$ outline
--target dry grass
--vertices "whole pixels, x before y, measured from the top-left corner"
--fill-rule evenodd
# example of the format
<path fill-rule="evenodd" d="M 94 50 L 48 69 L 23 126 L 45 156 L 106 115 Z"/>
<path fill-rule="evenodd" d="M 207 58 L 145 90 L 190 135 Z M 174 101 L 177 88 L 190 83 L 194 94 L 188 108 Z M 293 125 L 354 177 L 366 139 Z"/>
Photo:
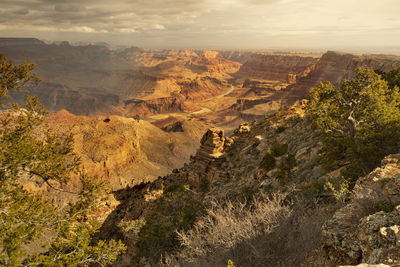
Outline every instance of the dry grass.
<path fill-rule="evenodd" d="M 233 203 L 228 200 L 223 205 L 217 202 L 212 202 L 212 207 L 207 210 L 207 215 L 201 218 L 190 231 L 178 233 L 181 243 L 184 248 L 183 253 L 180 253 L 180 257 L 190 262 L 197 258 L 213 252 L 217 249 L 227 250 L 232 248 L 242 242 L 253 238 L 260 234 L 269 232 L 278 225 L 279 221 L 290 214 L 289 208 L 282 204 L 284 195 L 277 195 L 271 200 L 265 197 L 261 198 L 255 198 L 251 204 L 244 202 Z"/>
<path fill-rule="evenodd" d="M 249 241 L 253 240 L 259 236 L 268 234 L 291 214 L 290 208 L 283 204 L 286 194 L 277 194 L 270 198 L 263 196 L 254 198 L 252 202 L 238 202 L 234 203 L 228 200 L 223 203 L 213 201 L 211 207 L 207 210 L 207 214 L 199 219 L 191 230 L 178 233 L 182 248 L 176 255 L 167 257 L 166 260 L 168 266 L 174 265 L 185 266 L 221 266 L 226 265 L 227 260 L 226 255 L 245 243 L 252 247 Z"/>
<path fill-rule="evenodd" d="M 291 208 L 283 203 L 287 194 L 278 193 L 271 198 L 264 196 L 255 198 L 251 203 L 241 202 L 234 203 L 230 201 L 222 202 L 213 202 L 206 215 L 199 219 L 191 230 L 178 233 L 182 248 L 178 253 L 165 257 L 163 266 L 226 266 L 229 259 L 233 261 L 237 267 L 242 266 L 300 266 L 310 252 L 319 245 L 321 225 L 329 215 L 314 203 L 309 204 L 299 203 Z"/>

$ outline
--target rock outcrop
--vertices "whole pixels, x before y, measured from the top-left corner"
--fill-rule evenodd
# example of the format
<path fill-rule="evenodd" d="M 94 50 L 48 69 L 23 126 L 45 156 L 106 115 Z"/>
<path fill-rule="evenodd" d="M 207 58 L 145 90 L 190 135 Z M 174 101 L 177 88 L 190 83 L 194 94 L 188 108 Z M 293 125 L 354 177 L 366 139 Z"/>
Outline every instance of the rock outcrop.
<path fill-rule="evenodd" d="M 400 260 L 400 153 L 386 157 L 382 162 L 382 166 L 376 169 L 368 175 L 359 179 L 356 184 L 351 202 L 347 205 L 336 212 L 332 218 L 323 226 L 322 233 L 323 246 L 330 260 L 334 262 L 350 264 L 357 264 L 361 263 L 376 264 L 383 263 L 392 266 L 400 266 Z"/>
<path fill-rule="evenodd" d="M 190 163 L 185 165 L 178 174 L 180 180 L 188 182 L 193 185 L 198 186 L 209 184 L 218 179 L 229 179 L 230 175 L 229 172 L 222 170 L 222 165 L 226 162 L 225 151 L 232 145 L 233 141 L 230 137 L 225 137 L 224 130 L 213 128 L 209 128 L 200 141 L 200 147 L 195 155 L 191 157 Z"/>
<path fill-rule="evenodd" d="M 212 72 L 219 72 L 234 73 L 238 71 L 241 65 L 240 63 L 228 60 L 222 57 L 219 52 L 215 51 L 211 51 L 205 50 L 201 52 L 200 56 L 194 59 L 190 64 L 194 65 L 195 66 L 203 67 L 205 71 Z"/>

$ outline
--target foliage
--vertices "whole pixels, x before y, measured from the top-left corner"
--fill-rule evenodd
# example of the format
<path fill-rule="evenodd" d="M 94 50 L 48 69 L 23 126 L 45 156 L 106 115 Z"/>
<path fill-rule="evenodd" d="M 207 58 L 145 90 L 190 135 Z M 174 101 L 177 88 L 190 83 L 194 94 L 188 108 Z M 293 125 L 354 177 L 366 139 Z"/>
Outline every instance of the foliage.
<path fill-rule="evenodd" d="M 278 170 L 274 175 L 280 182 L 283 185 L 293 178 L 294 174 L 293 172 L 293 168 L 297 165 L 297 162 L 294 154 L 288 154 L 287 156 L 283 158 L 279 165 Z"/>
<path fill-rule="evenodd" d="M 386 213 L 392 212 L 394 210 L 395 206 L 389 199 L 380 199 L 382 200 L 378 200 L 374 205 L 375 210 L 378 211 L 384 211 Z"/>
<path fill-rule="evenodd" d="M 380 75 L 381 75 L 382 78 L 388 82 L 388 86 L 392 89 L 396 87 L 400 87 L 400 67 L 398 67 L 388 72 L 384 72 L 380 70 L 375 70 L 376 73 Z"/>
<path fill-rule="evenodd" d="M 227 263 L 227 267 L 235 267 L 234 263 L 230 258 Z"/>
<path fill-rule="evenodd" d="M 319 86 L 311 90 L 306 108 L 307 113 L 312 122 L 323 133 L 323 141 L 322 156 L 323 162 L 327 168 L 346 166 L 343 173 L 351 182 L 360 175 L 364 175 L 374 168 L 385 155 L 397 152 L 400 146 L 399 130 L 400 116 L 399 108 L 400 100 L 399 88 L 395 87 L 390 89 L 385 81 L 373 71 L 360 67 L 352 80 L 345 80 L 339 89 L 335 89 L 330 82 L 321 82 Z"/>
<path fill-rule="evenodd" d="M 250 200 L 233 202 L 229 200 L 221 201 L 212 201 L 205 214 L 199 218 L 191 229 L 179 231 L 179 238 L 181 245 L 180 249 L 174 254 L 168 257 L 180 259 L 180 264 L 169 266 L 219 266 L 226 265 L 227 258 L 233 261 L 239 261 L 241 257 L 261 258 L 265 257 L 270 247 L 263 251 L 256 251 L 255 246 L 260 243 L 260 240 L 268 240 L 268 236 L 280 223 L 291 215 L 291 210 L 284 202 L 287 195 L 282 193 L 277 193 L 269 197 L 265 195 L 256 196 Z M 244 249 L 252 250 L 250 255 L 245 252 L 246 255 L 241 255 L 240 251 Z M 247 265 L 242 263 L 240 266 L 264 266 L 247 262 Z M 230 254 L 225 254 L 234 249 L 240 250 Z"/>
<path fill-rule="evenodd" d="M 279 134 L 286 130 L 286 127 L 284 126 L 278 126 L 275 132 L 277 133 L 275 134 Z"/>
<path fill-rule="evenodd" d="M 259 165 L 260 168 L 262 168 L 267 171 L 274 169 L 276 165 L 276 160 L 273 155 L 269 152 L 267 152 L 264 156 Z"/>
<path fill-rule="evenodd" d="M 276 141 L 272 143 L 271 148 L 271 152 L 274 157 L 279 157 L 287 153 L 288 151 L 288 144 L 285 143 L 281 144 Z"/>
<path fill-rule="evenodd" d="M 299 188 L 302 195 L 306 198 L 312 198 L 324 192 L 324 188 L 325 182 L 322 182 L 318 180 L 311 180 L 313 181 L 303 183 L 298 185 L 298 189 Z"/>
<path fill-rule="evenodd" d="M 336 186 L 334 186 L 329 180 L 326 184 L 327 187 L 332 191 L 335 198 L 339 203 L 343 204 L 347 201 L 349 196 L 350 196 L 351 192 L 349 189 L 350 186 L 348 181 L 346 180 L 342 177 L 338 182 Z"/>
<path fill-rule="evenodd" d="M 199 201 L 195 199 L 194 194 L 188 187 L 178 184 L 173 184 L 166 187 L 163 194 L 160 198 L 153 213 L 147 220 L 144 226 L 140 229 L 138 242 L 136 243 L 137 251 L 137 259 L 145 258 L 152 263 L 156 264 L 164 254 L 172 252 L 179 247 L 177 231 L 184 231 L 190 229 L 194 223 L 198 215 L 202 214 L 204 210 L 203 204 Z"/>
<path fill-rule="evenodd" d="M 32 72 L 35 65 L 27 62 L 20 65 L 13 65 L 4 55 L 0 55 L 0 107 L 1 111 L 0 128 L 0 265 L 16 266 L 22 264 L 51 266 L 74 265 L 86 265 L 90 263 L 110 264 L 124 248 L 122 244 L 114 241 L 108 242 L 100 241 L 96 244 L 91 244 L 91 235 L 97 231 L 99 225 L 91 214 L 95 212 L 100 194 L 101 186 L 94 184 L 85 176 L 81 175 L 82 190 L 78 192 L 71 192 L 61 189 L 60 185 L 69 181 L 72 174 L 80 172 L 80 160 L 73 152 L 73 137 L 52 134 L 44 122 L 43 117 L 47 112 L 36 97 L 29 95 L 25 87 L 37 84 L 41 80 Z M 52 205 L 41 194 L 28 191 L 22 186 L 22 181 L 40 181 L 47 184 L 51 189 L 71 194 L 77 199 L 65 212 Z M 27 251 L 22 248 L 50 234 L 54 237 L 42 245 L 49 250 L 45 253 L 36 256 L 32 251 Z M 26 94 L 23 108 L 14 102 L 6 103 L 6 99 L 11 99 L 10 95 L 17 90 Z"/>
<path fill-rule="evenodd" d="M 120 222 L 119 226 L 121 227 L 124 232 L 131 232 L 135 235 L 138 235 L 142 226 L 144 226 L 146 222 L 143 218 L 142 218 L 135 220 L 131 220 L 129 221 L 124 219 Z"/>

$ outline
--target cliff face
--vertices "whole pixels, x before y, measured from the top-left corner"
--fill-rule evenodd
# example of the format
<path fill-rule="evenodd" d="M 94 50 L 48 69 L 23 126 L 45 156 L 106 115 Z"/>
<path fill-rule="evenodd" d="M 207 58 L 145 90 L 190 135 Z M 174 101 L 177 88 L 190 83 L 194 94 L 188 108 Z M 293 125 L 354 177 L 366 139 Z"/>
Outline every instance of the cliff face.
<path fill-rule="evenodd" d="M 124 116 L 145 116 L 164 113 L 168 113 L 191 112 L 200 110 L 198 103 L 206 99 L 222 94 L 227 91 L 229 87 L 226 81 L 222 79 L 206 76 L 204 77 L 197 77 L 192 79 L 184 78 L 178 78 L 174 79 L 168 78 L 168 81 L 164 80 L 160 85 L 163 84 L 171 89 L 163 95 L 161 91 L 153 91 L 152 94 L 139 98 L 131 99 L 124 101 Z"/>
<path fill-rule="evenodd" d="M 309 74 L 298 79 L 296 84 L 288 86 L 285 90 L 290 103 L 300 98 L 305 98 L 311 88 L 318 86 L 320 81 L 329 81 L 336 86 L 339 86 L 343 80 L 352 78 L 357 67 L 363 67 L 388 71 L 396 67 L 400 66 L 400 57 L 394 56 L 367 55 L 363 56 L 356 56 L 356 55 L 327 51 L 319 60 Z"/>
<path fill-rule="evenodd" d="M 249 52 L 231 51 L 221 51 L 220 53 L 223 58 L 233 61 L 238 62 L 242 64 L 249 60 L 255 53 L 253 52 Z"/>
<path fill-rule="evenodd" d="M 205 50 L 201 52 L 200 56 L 195 59 L 191 63 L 191 64 L 205 67 L 207 71 L 216 72 L 234 73 L 238 71 L 241 65 L 240 63 L 229 60 L 223 58 L 219 52 L 215 51 L 209 51 Z"/>
<path fill-rule="evenodd" d="M 289 83 L 293 83 L 298 79 L 307 75 L 313 68 L 318 59 L 319 58 L 295 56 L 273 55 L 254 54 L 244 63 L 237 74 L 238 76 L 266 80 L 275 80 Z"/>
<path fill-rule="evenodd" d="M 134 99 L 125 101 L 124 114 L 126 116 L 138 116 L 143 117 L 163 113 L 175 113 L 195 111 L 200 108 L 194 103 L 187 102 L 184 96 L 180 95 L 175 96 L 165 97 L 159 98 L 146 100 Z"/>
<path fill-rule="evenodd" d="M 39 85 L 39 87 L 33 88 L 33 93 L 43 99 L 44 104 L 53 111 L 66 109 L 76 114 L 89 114 L 94 112 L 107 110 L 119 102 L 120 92 L 130 86 L 132 80 L 127 74 L 131 67 L 127 60 L 105 46 L 87 45 L 89 46 L 72 46 L 68 44 L 47 44 L 36 39 L 29 39 L 19 38 L 13 39 L 13 42 L 6 38 L 0 38 L 0 53 L 4 54 L 16 64 L 22 63 L 26 58 L 37 65 L 35 72 L 44 82 Z"/>
<path fill-rule="evenodd" d="M 230 88 L 227 81 L 231 78 L 230 73 L 237 72 L 241 64 L 223 58 L 217 51 L 202 51 L 199 55 L 189 50 L 146 50 L 134 47 L 120 51 L 112 50 L 105 46 L 92 45 L 80 46 L 72 46 L 67 43 L 53 44 L 47 44 L 36 39 L 12 38 L 0 38 L 0 51 L 16 63 L 22 63 L 25 58 L 37 64 L 36 73 L 45 81 L 37 87 L 32 89 L 32 93 L 40 97 L 44 105 L 52 111 L 65 109 L 72 113 L 82 115 L 115 114 L 130 116 L 139 115 L 146 115 L 199 109 L 197 103 L 207 98 L 224 93 Z M 133 107 L 136 102 L 140 103 L 138 107 Z M 17 98 L 21 100 L 21 95 L 15 94 Z M 129 105 L 125 106 L 128 101 Z"/>

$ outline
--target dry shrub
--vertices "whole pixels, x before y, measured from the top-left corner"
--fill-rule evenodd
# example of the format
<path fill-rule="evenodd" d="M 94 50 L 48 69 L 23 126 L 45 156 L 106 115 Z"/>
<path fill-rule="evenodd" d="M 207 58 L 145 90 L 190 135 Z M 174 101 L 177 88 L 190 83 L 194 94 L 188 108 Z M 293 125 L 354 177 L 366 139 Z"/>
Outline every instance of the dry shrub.
<path fill-rule="evenodd" d="M 252 202 L 238 202 L 234 203 L 228 200 L 223 203 L 213 201 L 211 206 L 207 211 L 207 215 L 200 218 L 195 224 L 193 228 L 185 232 L 179 232 L 178 235 L 182 248 L 174 257 L 167 257 L 168 265 L 181 265 L 181 266 L 194 265 L 194 266 L 208 264 L 208 266 L 219 265 L 221 264 L 226 265 L 227 260 L 224 255 L 240 245 L 252 240 L 258 236 L 270 233 L 283 220 L 291 214 L 290 208 L 284 204 L 285 194 L 276 194 L 271 198 L 264 196 L 254 198 Z M 179 259 L 180 264 L 175 261 L 176 258 Z"/>
<path fill-rule="evenodd" d="M 241 202 L 235 203 L 228 201 L 224 203 L 214 202 L 206 215 L 199 219 L 190 231 L 177 233 L 183 248 L 177 253 L 164 259 L 164 265 L 169 266 L 226 266 L 229 258 L 238 266 L 300 266 L 310 252 L 319 246 L 321 226 L 329 215 L 316 204 L 297 203 L 291 208 L 284 204 L 285 194 L 280 193 L 270 199 L 264 196 L 256 198 L 250 203 Z"/>

